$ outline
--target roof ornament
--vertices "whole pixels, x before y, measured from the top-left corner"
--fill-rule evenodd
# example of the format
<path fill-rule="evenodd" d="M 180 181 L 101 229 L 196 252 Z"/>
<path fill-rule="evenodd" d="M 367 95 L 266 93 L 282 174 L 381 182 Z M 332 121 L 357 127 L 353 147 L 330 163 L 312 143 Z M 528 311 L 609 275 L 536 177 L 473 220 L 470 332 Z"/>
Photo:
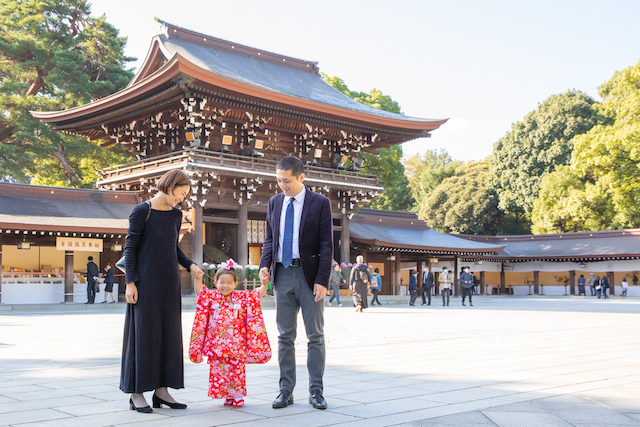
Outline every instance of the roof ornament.
<path fill-rule="evenodd" d="M 168 27 L 165 24 L 165 23 L 160 20 L 156 17 L 154 17 L 155 21 L 159 23 L 161 23 L 160 24 L 157 35 L 164 35 L 165 37 L 169 37 Z"/>

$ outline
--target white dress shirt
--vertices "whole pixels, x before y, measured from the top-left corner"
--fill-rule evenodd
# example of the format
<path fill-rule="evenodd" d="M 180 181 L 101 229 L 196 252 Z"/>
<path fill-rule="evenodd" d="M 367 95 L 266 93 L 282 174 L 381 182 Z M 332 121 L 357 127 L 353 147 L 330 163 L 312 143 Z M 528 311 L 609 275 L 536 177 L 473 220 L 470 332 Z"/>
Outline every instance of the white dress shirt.
<path fill-rule="evenodd" d="M 289 202 L 293 198 L 294 217 L 292 247 L 292 259 L 300 258 L 299 249 L 299 234 L 302 210 L 306 193 L 306 188 L 303 184 L 302 190 L 293 197 L 285 195 L 283 202 L 280 219 L 279 243 L 278 252 L 276 260 L 278 262 L 282 262 L 284 233 L 285 228 L 286 212 Z"/>

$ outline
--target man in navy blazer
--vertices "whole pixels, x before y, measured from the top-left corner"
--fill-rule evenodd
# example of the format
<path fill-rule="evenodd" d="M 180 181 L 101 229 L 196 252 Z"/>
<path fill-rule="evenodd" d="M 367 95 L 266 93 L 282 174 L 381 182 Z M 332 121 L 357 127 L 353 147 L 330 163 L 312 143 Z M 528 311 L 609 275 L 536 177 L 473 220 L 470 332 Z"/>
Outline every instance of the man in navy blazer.
<path fill-rule="evenodd" d="M 267 231 L 260 262 L 260 279 L 262 283 L 272 282 L 276 301 L 276 321 L 279 333 L 278 342 L 278 361 L 280 369 L 279 394 L 273 404 L 273 408 L 283 408 L 294 402 L 292 394 L 296 381 L 295 344 L 298 312 L 301 308 L 308 340 L 307 363 L 309 374 L 309 403 L 318 409 L 326 409 L 327 405 L 323 395 L 323 376 L 325 364 L 324 321 L 324 297 L 327 293 L 333 255 L 333 237 L 331 204 L 327 197 L 313 192 L 304 186 L 304 165 L 298 157 L 286 156 L 277 164 L 276 179 L 282 192 L 269 199 L 267 215 Z"/>

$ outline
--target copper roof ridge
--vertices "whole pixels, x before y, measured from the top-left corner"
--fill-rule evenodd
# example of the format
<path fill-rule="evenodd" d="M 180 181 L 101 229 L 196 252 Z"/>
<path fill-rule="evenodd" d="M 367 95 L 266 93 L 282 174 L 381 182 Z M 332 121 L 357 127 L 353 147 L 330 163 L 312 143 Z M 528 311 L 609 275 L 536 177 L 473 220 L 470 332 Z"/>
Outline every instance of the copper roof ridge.
<path fill-rule="evenodd" d="M 272 62 L 287 67 L 314 73 L 319 75 L 318 62 L 305 60 L 284 55 L 236 43 L 223 39 L 181 27 L 167 22 L 155 17 L 156 21 L 167 27 L 167 37 L 170 39 L 174 38 L 200 45 L 217 49 L 243 56 L 249 56 L 253 58 L 267 62 Z"/>
<path fill-rule="evenodd" d="M 620 237 L 627 234 L 634 235 L 640 235 L 640 228 L 634 229 L 607 230 L 593 231 L 575 232 L 551 234 L 510 235 L 497 235 L 491 236 L 460 234 L 450 234 L 458 237 L 476 241 L 486 240 L 493 241 L 497 240 L 510 242 L 519 241 L 554 240 L 565 239 L 581 239 L 591 237 Z"/>

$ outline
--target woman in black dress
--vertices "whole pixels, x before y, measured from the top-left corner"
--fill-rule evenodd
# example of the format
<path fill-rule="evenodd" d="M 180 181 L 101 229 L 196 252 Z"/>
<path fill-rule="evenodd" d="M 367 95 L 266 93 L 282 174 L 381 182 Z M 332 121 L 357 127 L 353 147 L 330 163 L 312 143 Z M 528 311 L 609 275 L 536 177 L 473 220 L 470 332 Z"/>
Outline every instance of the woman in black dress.
<path fill-rule="evenodd" d="M 153 405 L 157 409 L 163 404 L 175 409 L 185 409 L 186 405 L 177 403 L 168 392 L 167 387 L 176 389 L 184 387 L 184 376 L 181 313 L 181 284 L 178 263 L 199 279 L 203 274 L 199 267 L 184 255 L 177 242 L 182 220 L 182 212 L 175 206 L 189 198 L 191 193 L 190 180 L 183 171 L 175 170 L 165 174 L 158 182 L 158 193 L 147 203 L 138 204 L 130 215 L 128 233 L 125 245 L 127 310 L 125 321 L 120 389 L 126 393 L 131 393 L 130 408 L 145 413 L 153 412 L 141 393 L 154 390 Z"/>
<path fill-rule="evenodd" d="M 350 285 L 353 292 L 353 299 L 356 312 L 363 312 L 364 309 L 368 308 L 368 301 L 367 297 L 368 291 L 368 285 L 370 278 L 368 268 L 363 264 L 364 260 L 363 255 L 358 255 L 356 258 L 357 265 L 352 268 L 350 275 Z"/>

